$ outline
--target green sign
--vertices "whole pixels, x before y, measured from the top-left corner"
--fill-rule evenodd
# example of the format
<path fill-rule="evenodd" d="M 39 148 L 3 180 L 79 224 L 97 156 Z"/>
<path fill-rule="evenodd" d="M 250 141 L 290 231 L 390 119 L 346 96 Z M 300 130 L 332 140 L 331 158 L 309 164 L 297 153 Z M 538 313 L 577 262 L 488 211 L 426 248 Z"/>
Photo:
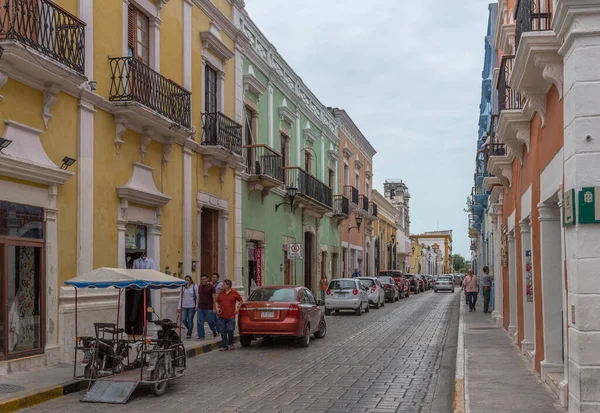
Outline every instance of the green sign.
<path fill-rule="evenodd" d="M 600 187 L 587 187 L 580 190 L 579 195 L 579 203 L 578 201 L 579 209 L 578 222 L 581 224 L 600 223 L 600 202 L 595 201 L 600 198 Z"/>
<path fill-rule="evenodd" d="M 563 200 L 563 226 L 575 225 L 575 189 L 570 189 L 564 193 Z"/>

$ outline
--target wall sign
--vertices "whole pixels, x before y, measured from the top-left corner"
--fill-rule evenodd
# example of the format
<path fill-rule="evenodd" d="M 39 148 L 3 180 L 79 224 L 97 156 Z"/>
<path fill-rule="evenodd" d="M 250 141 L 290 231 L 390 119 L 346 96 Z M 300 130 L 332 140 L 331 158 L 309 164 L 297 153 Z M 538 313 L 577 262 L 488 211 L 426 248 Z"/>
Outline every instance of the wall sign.
<path fill-rule="evenodd" d="M 527 249 L 526 254 L 526 292 L 527 302 L 533 302 L 533 290 L 532 267 L 532 251 Z"/>
<path fill-rule="evenodd" d="M 301 244 L 289 244 L 288 247 L 288 259 L 302 259 L 303 257 L 303 245 Z"/>
<path fill-rule="evenodd" d="M 575 192 L 574 188 L 564 192 L 563 199 L 563 226 L 569 226 L 575 224 Z"/>
<path fill-rule="evenodd" d="M 578 222 L 581 224 L 600 223 L 600 202 L 596 202 L 600 197 L 600 187 L 584 187 L 579 193 L 579 200 L 578 204 L 579 208 L 579 218 Z"/>
<path fill-rule="evenodd" d="M 255 281 L 257 286 L 261 286 L 262 284 L 262 248 L 256 248 L 255 251 Z"/>

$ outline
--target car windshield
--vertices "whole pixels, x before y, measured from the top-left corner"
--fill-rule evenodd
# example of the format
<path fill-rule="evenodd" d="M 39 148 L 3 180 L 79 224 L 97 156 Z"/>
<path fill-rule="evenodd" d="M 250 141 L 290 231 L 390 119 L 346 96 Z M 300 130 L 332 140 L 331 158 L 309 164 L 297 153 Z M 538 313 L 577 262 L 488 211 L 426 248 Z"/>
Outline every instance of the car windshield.
<path fill-rule="evenodd" d="M 441 281 L 452 281 L 452 278 L 450 277 L 439 277 L 438 280 Z"/>
<path fill-rule="evenodd" d="M 356 284 L 354 280 L 333 280 L 329 285 L 329 289 L 336 290 L 351 290 L 356 289 Z"/>
<path fill-rule="evenodd" d="M 374 281 L 370 279 L 360 278 L 360 280 L 363 284 L 365 287 L 370 288 L 374 285 Z"/>
<path fill-rule="evenodd" d="M 404 278 L 405 277 L 406 278 L 413 279 L 414 277 L 414 275 L 412 274 L 405 274 Z"/>
<path fill-rule="evenodd" d="M 378 275 L 382 276 L 399 277 L 402 275 L 399 272 L 383 271 Z"/>
<path fill-rule="evenodd" d="M 248 301 L 263 301 L 292 302 L 296 301 L 297 297 L 296 290 L 291 288 L 270 288 L 268 289 L 258 289 L 253 292 L 248 299 Z"/>
<path fill-rule="evenodd" d="M 380 277 L 380 282 L 383 284 L 394 284 L 394 282 L 393 278 L 389 277 Z"/>

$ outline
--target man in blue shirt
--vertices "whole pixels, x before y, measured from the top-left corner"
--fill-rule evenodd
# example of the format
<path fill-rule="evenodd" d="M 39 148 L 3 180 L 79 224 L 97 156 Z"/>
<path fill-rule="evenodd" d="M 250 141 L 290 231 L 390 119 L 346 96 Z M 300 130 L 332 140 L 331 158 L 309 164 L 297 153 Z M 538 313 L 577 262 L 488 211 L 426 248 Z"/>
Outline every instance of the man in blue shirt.
<path fill-rule="evenodd" d="M 355 268 L 354 273 L 352 275 L 353 278 L 359 277 L 361 276 L 360 272 L 358 268 Z"/>

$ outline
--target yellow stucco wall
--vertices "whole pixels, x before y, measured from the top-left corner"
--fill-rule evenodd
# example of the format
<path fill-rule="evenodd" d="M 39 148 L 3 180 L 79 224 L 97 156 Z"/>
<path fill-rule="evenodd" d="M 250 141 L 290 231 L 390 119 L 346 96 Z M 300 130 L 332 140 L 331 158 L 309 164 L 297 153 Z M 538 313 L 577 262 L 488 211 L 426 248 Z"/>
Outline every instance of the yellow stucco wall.
<path fill-rule="evenodd" d="M 121 57 L 123 53 L 122 46 L 123 30 L 121 30 L 121 26 L 123 10 L 123 2 L 119 1 L 95 1 L 93 13 L 94 27 L 94 36 L 93 40 L 94 54 L 94 78 L 97 82 L 97 88 L 96 92 L 108 100 L 110 87 L 110 67 L 108 57 Z M 107 22 L 112 22 L 112 24 L 107 24 Z M 88 38 L 85 42 L 89 42 Z"/>
<path fill-rule="evenodd" d="M 165 39 L 160 45 L 160 73 L 183 87 L 183 27 L 182 23 L 183 1 L 172 1 L 162 8 L 160 16 L 162 21 L 160 29 L 161 33 L 161 40 Z M 196 37 L 192 40 L 199 43 L 199 38 Z"/>

